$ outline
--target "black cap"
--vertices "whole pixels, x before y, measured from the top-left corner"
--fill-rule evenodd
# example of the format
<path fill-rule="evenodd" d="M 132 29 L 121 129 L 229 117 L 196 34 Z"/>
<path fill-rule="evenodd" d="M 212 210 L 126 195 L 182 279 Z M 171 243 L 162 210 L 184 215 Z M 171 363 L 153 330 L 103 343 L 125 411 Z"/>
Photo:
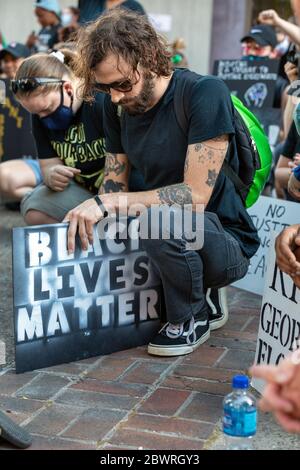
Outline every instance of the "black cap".
<path fill-rule="evenodd" d="M 267 46 L 269 45 L 273 47 L 271 48 L 275 48 L 278 43 L 278 42 L 275 30 L 272 26 L 268 25 L 263 25 L 259 24 L 254 26 L 253 26 L 248 34 L 241 39 L 241 42 L 243 42 L 247 40 L 247 39 L 251 39 L 261 46 Z"/>
<path fill-rule="evenodd" d="M 16 58 L 25 58 L 29 56 L 30 55 L 30 51 L 28 47 L 27 46 L 20 43 L 14 42 L 13 42 L 4 48 L 0 50 L 0 61 L 4 56 L 7 52 Z"/>

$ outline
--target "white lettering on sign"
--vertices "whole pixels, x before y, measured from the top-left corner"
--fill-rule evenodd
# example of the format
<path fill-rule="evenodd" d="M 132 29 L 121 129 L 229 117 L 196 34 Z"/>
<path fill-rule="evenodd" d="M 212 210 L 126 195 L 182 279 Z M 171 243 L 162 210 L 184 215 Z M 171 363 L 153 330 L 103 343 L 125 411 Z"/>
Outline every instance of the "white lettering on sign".
<path fill-rule="evenodd" d="M 267 263 L 268 268 L 265 279 L 265 287 L 261 310 L 255 360 L 256 364 L 278 364 L 285 357 L 299 347 L 300 331 L 300 319 L 299 315 L 300 301 L 300 292 L 289 276 L 281 272 L 277 266 L 275 260 L 275 235 L 270 239 L 270 248 Z M 261 381 L 254 380 L 253 385 L 261 392 L 263 385 Z"/>
<path fill-rule="evenodd" d="M 251 260 L 249 269 L 247 275 L 241 280 L 234 284 L 237 287 L 257 294 L 262 295 L 267 266 L 267 256 L 271 238 L 273 232 L 279 233 L 284 229 L 294 223 L 298 216 L 299 206 L 297 203 L 275 199 L 267 197 L 261 196 L 255 205 L 247 210 L 257 231 L 260 239 L 260 247 L 257 252 Z"/>

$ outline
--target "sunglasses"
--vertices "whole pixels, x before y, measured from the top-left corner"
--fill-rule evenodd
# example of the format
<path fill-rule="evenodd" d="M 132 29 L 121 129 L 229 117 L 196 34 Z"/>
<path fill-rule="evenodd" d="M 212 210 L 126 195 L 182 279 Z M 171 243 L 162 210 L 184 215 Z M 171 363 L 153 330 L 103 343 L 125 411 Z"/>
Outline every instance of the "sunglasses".
<path fill-rule="evenodd" d="M 140 78 L 140 76 L 139 72 L 135 72 L 138 74 L 138 79 L 134 82 L 132 82 L 132 80 L 128 78 L 122 81 L 118 81 L 107 84 L 97 83 L 97 81 L 94 85 L 94 89 L 99 92 L 103 92 L 109 94 L 111 89 L 124 93 L 126 93 L 132 91 L 133 86 L 137 84 Z"/>
<path fill-rule="evenodd" d="M 40 86 L 42 86 L 46 84 L 63 83 L 64 83 L 64 80 L 53 78 L 25 78 L 17 80 L 12 80 L 11 83 L 11 89 L 15 95 L 18 91 L 29 92 L 34 90 Z"/>

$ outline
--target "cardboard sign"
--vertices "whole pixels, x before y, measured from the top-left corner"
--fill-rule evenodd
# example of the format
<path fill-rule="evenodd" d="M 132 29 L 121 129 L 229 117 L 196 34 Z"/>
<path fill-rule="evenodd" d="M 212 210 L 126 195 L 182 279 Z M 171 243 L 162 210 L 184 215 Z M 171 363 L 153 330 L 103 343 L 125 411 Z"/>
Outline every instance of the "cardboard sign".
<path fill-rule="evenodd" d="M 213 74 L 224 80 L 232 94 L 236 96 L 248 107 L 262 108 L 265 107 L 272 107 L 274 102 L 275 90 L 279 67 L 279 61 L 268 59 L 259 59 L 255 60 L 223 60 L 215 61 Z"/>
<path fill-rule="evenodd" d="M 234 286 L 263 296 L 264 283 L 266 271 L 268 266 L 267 261 L 268 250 L 270 245 L 272 231 L 279 233 L 285 228 L 293 224 L 298 220 L 300 207 L 298 203 L 291 202 L 267 197 L 261 196 L 255 205 L 250 208 L 248 212 L 251 217 L 255 227 L 257 228 L 261 244 L 259 249 L 252 259 L 247 275 L 241 280 L 235 283 Z"/>
<path fill-rule="evenodd" d="M 169 33 L 172 29 L 172 16 L 168 14 L 149 13 L 148 16 L 149 20 L 152 25 L 158 32 L 165 33 Z"/>
<path fill-rule="evenodd" d="M 36 159 L 37 153 L 34 138 L 31 131 L 31 116 L 15 99 L 10 87 L 9 80 L 4 80 L 5 88 L 5 96 L 2 103 L 0 101 L 0 162 L 23 157 L 26 156 L 30 156 Z"/>
<path fill-rule="evenodd" d="M 108 238 L 100 239 L 96 227 L 94 233 L 94 244 L 86 251 L 82 251 L 78 239 L 75 254 L 69 255 L 66 250 L 67 224 L 62 224 L 17 228 L 13 229 L 13 264 L 16 371 L 21 372 L 110 353 L 142 345 L 148 343 L 160 328 L 160 281 L 153 273 L 147 255 L 140 250 L 138 237 L 125 239 L 124 230 L 134 230 L 133 221 L 120 231 L 115 239 Z"/>
<path fill-rule="evenodd" d="M 265 286 L 261 310 L 256 352 L 255 363 L 260 364 L 270 364 L 277 365 L 281 360 L 299 347 L 300 331 L 300 318 L 299 314 L 300 306 L 300 291 L 295 285 L 290 277 L 280 271 L 276 264 L 275 243 L 275 235 L 271 238 L 268 261 L 268 267 L 265 280 Z M 263 388 L 263 381 L 255 379 L 252 384 L 257 390 L 261 392 Z"/>

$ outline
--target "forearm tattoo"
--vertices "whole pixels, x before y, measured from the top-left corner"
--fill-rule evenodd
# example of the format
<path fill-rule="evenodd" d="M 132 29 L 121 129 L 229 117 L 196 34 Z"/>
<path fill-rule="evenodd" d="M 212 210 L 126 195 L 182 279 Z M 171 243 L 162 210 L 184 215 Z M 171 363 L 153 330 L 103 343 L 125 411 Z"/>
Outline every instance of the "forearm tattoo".
<path fill-rule="evenodd" d="M 111 179 L 110 180 L 104 181 L 101 187 L 101 194 L 112 193 L 120 192 L 124 192 L 125 188 L 125 186 L 123 183 L 115 181 Z"/>
<path fill-rule="evenodd" d="M 123 163 L 117 158 L 117 154 L 115 154 L 107 153 L 105 161 L 105 165 L 104 176 L 108 176 L 111 172 L 118 176 L 122 174 L 125 171 L 126 167 L 125 163 Z"/>
<path fill-rule="evenodd" d="M 190 187 L 184 183 L 174 185 L 165 187 L 157 190 L 158 197 L 161 204 L 166 204 L 170 206 L 176 204 L 182 206 L 186 204 L 192 204 L 192 191 Z"/>

